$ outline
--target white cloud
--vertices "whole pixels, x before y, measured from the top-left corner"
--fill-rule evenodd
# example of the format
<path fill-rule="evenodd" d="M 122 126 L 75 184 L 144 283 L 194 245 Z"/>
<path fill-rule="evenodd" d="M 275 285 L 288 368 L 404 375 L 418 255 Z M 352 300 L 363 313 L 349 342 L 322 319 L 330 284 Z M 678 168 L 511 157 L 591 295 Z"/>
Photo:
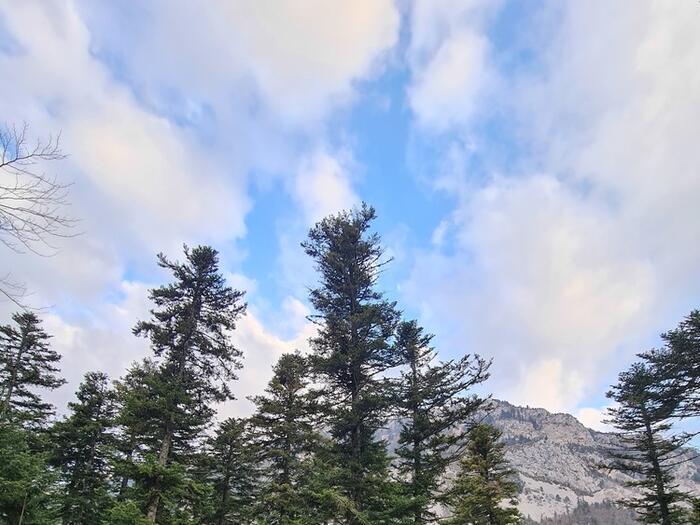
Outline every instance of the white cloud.
<path fill-rule="evenodd" d="M 588 397 L 601 392 L 627 360 L 692 306 L 700 287 L 695 271 L 700 262 L 698 200 L 700 196 L 700 152 L 691 139 L 700 135 L 700 75 L 694 65 L 700 62 L 700 43 L 695 36 L 695 6 L 657 2 L 617 3 L 612 13 L 608 2 L 568 4 L 556 20 L 555 38 L 538 50 L 544 58 L 537 75 L 516 75 L 510 89 L 503 85 L 488 100 L 500 111 L 509 111 L 536 164 L 545 167 L 541 175 L 526 167 L 509 177 L 492 175 L 480 186 L 459 174 L 438 178 L 435 186 L 457 196 L 457 205 L 449 220 L 459 246 L 447 256 L 438 247 L 419 260 L 405 290 L 435 324 L 445 346 L 453 350 L 465 348 L 496 357 L 492 385 L 499 395 L 558 410 L 573 410 Z M 467 120 L 457 132 L 468 135 L 472 128 Z"/>
<path fill-rule="evenodd" d="M 248 192 L 251 171 L 274 173 L 295 182 L 282 186 L 296 193 L 296 167 L 308 154 L 310 172 L 302 174 L 313 193 L 299 196 L 299 206 L 310 219 L 355 197 L 344 161 L 306 148 L 325 141 L 325 119 L 356 96 L 356 84 L 378 72 L 398 37 L 399 13 L 391 0 L 369 0 L 335 5 L 322 1 L 305 2 L 212 3 L 205 8 L 188 2 L 125 2 L 106 4 L 76 1 L 50 3 L 29 0 L 18 5 L 0 5 L 2 41 L 12 41 L 11 52 L 0 51 L 0 74 L 4 79 L 0 109 L 7 123 L 27 121 L 37 136 L 61 131 L 67 160 L 46 167 L 72 183 L 71 213 L 80 219 L 81 237 L 59 241 L 61 252 L 49 260 L 3 253 L 1 266 L 14 269 L 12 277 L 27 281 L 33 304 L 54 306 L 46 321 L 57 334 L 56 345 L 66 355 L 64 368 L 71 381 L 58 396 L 65 401 L 86 369 L 99 368 L 118 376 L 120 368 L 144 351 L 130 334 L 134 305 L 116 296 L 137 294 L 123 289 L 125 278 L 150 280 L 157 277 L 153 257 L 159 250 L 177 258 L 181 243 L 209 242 L 222 248 L 222 263 L 233 283 L 248 287 L 255 283 L 231 266 L 241 260 L 237 243 L 245 234 L 245 217 L 252 205 Z M 247 318 L 242 327 L 252 344 L 268 348 L 261 354 L 270 355 L 275 344 L 288 349 L 287 340 L 265 335 L 265 327 Z M 298 306 L 287 302 L 288 330 L 305 330 L 297 319 Z M 13 306 L 1 304 L 4 313 Z M 242 384 L 257 376 L 249 374 Z"/>
<path fill-rule="evenodd" d="M 585 426 L 591 429 L 601 432 L 610 432 L 614 431 L 614 428 L 604 422 L 607 418 L 607 407 L 598 408 L 590 407 L 585 407 L 578 410 L 575 415 L 578 420 Z"/>
<path fill-rule="evenodd" d="M 333 154 L 320 147 L 301 161 L 293 185 L 292 193 L 304 212 L 305 225 L 309 226 L 326 216 L 351 207 L 357 203 L 359 199 L 353 190 L 351 177 L 352 161 L 346 151 Z"/>
<path fill-rule="evenodd" d="M 408 98 L 412 109 L 421 125 L 437 131 L 443 131 L 469 123 L 480 106 L 482 93 L 496 80 L 488 59 L 489 44 L 483 33 L 483 25 L 487 15 L 497 7 L 498 2 L 486 2 L 482 0 L 463 2 L 444 1 L 440 2 L 417 0 L 412 4 L 411 19 L 411 35 L 408 58 L 412 74 L 412 82 L 408 89 Z"/>
<path fill-rule="evenodd" d="M 418 72 L 409 93 L 410 105 L 422 124 L 439 129 L 447 129 L 452 125 L 467 122 L 477 108 L 478 97 L 488 75 L 486 63 L 486 40 L 475 32 L 465 31 L 448 39 L 443 43 L 427 65 Z"/>

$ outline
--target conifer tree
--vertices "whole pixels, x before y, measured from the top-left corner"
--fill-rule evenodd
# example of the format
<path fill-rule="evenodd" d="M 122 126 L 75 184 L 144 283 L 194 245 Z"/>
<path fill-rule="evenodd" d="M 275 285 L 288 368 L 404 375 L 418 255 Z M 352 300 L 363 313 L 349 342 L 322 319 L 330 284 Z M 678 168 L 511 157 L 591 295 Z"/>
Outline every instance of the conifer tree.
<path fill-rule="evenodd" d="M 663 348 L 652 350 L 640 355 L 649 364 L 649 369 L 656 376 L 653 388 L 654 395 L 666 404 L 672 418 L 700 417 L 700 310 L 694 310 L 680 322 L 676 328 L 661 335 L 664 344 Z"/>
<path fill-rule="evenodd" d="M 460 463 L 460 471 L 449 494 L 449 504 L 453 515 L 445 522 L 451 525 L 505 525 L 521 523 L 522 518 L 516 506 L 517 502 L 518 487 L 514 480 L 515 472 L 509 465 L 505 457 L 505 445 L 501 440 L 501 432 L 493 426 L 485 424 L 479 424 L 471 429 L 466 453 Z"/>
<path fill-rule="evenodd" d="M 76 394 L 78 401 L 69 403 L 71 413 L 69 417 L 57 423 L 53 428 L 52 439 L 54 447 L 53 463 L 59 468 L 63 489 L 61 501 L 61 517 L 64 525 L 99 525 L 110 503 L 111 481 L 111 466 L 110 461 L 113 455 L 114 437 L 112 433 L 116 408 L 114 394 L 110 389 L 107 376 L 100 372 L 91 372 L 86 374 Z"/>
<path fill-rule="evenodd" d="M 150 297 L 156 307 L 151 312 L 152 320 L 139 322 L 134 329 L 135 334 L 149 337 L 154 353 L 162 361 L 158 373 L 155 377 L 158 382 L 156 389 L 162 399 L 162 409 L 155 415 L 162 426 L 157 455 L 149 469 L 153 472 L 153 482 L 149 490 L 147 516 L 150 521 L 156 521 L 164 482 L 170 477 L 178 477 L 184 470 L 179 468 L 168 471 L 173 454 L 185 453 L 213 416 L 212 404 L 233 398 L 228 383 L 236 379 L 235 370 L 240 368 L 240 351 L 233 346 L 230 336 L 237 319 L 246 309 L 242 299 L 243 293 L 227 286 L 219 270 L 217 252 L 209 246 L 200 246 L 191 250 L 185 247 L 185 263 L 173 262 L 160 253 L 158 257 L 159 265 L 172 273 L 174 279 L 172 283 L 151 290 Z"/>
<path fill-rule="evenodd" d="M 254 506 L 258 492 L 258 486 L 260 473 L 257 468 L 258 459 L 248 426 L 249 422 L 244 419 L 229 418 L 220 424 L 215 435 L 209 440 L 207 448 L 207 457 L 209 465 L 209 477 L 213 485 L 213 516 L 209 522 L 215 525 L 239 525 L 253 522 Z M 263 523 L 277 523 L 272 521 L 263 521 Z"/>
<path fill-rule="evenodd" d="M 54 525 L 58 516 L 55 502 L 57 498 L 56 481 L 54 474 L 47 465 L 47 452 L 34 450 L 30 445 L 32 438 L 28 435 L 31 431 L 24 429 L 17 424 L 3 421 L 0 424 L 0 522 L 10 525 L 30 524 L 43 525 Z"/>
<path fill-rule="evenodd" d="M 605 467 L 610 470 L 618 470 L 633 477 L 626 485 L 635 489 L 636 497 L 620 501 L 623 505 L 636 511 L 643 523 L 667 525 L 682 523 L 684 510 L 677 505 L 687 497 L 678 490 L 671 470 L 682 454 L 680 448 L 688 442 L 689 436 L 685 434 L 669 435 L 672 425 L 669 420 L 672 409 L 665 401 L 654 394 L 656 374 L 642 363 L 635 363 L 629 370 L 620 374 L 618 382 L 608 394 L 618 405 L 608 410 L 609 421 L 619 432 L 619 444 L 608 451 L 610 459 Z"/>
<path fill-rule="evenodd" d="M 396 349 L 405 368 L 397 382 L 397 403 L 401 426 L 399 445 L 396 451 L 398 458 L 398 468 L 407 501 L 407 511 L 411 523 L 420 524 L 428 523 L 436 520 L 434 509 L 441 499 L 440 483 L 447 467 L 457 459 L 464 449 L 470 420 L 484 401 L 474 395 L 467 395 L 469 389 L 487 379 L 489 363 L 477 356 L 467 355 L 460 359 L 441 363 L 435 361 L 436 353 L 430 345 L 433 336 L 425 333 L 415 321 L 401 322 L 397 330 Z"/>
<path fill-rule="evenodd" d="M 41 326 L 41 321 L 34 312 L 23 312 L 12 315 L 14 325 L 0 325 L 0 420 L 16 420 L 29 427 L 42 426 L 53 412 L 53 406 L 42 400 L 39 394 L 35 392 L 35 388 L 52 389 L 60 387 L 66 381 L 56 375 L 59 371 L 56 365 L 60 359 L 60 355 L 49 347 L 49 336 Z"/>
<path fill-rule="evenodd" d="M 285 525 L 320 523 L 312 487 L 314 472 L 314 455 L 317 451 L 321 439 L 317 431 L 314 395 L 309 389 L 309 373 L 307 361 L 299 352 L 282 355 L 274 367 L 274 374 L 263 395 L 252 398 L 257 410 L 251 421 L 261 462 L 264 466 L 261 471 L 264 481 L 259 500 L 258 511 L 264 522 Z"/>
<path fill-rule="evenodd" d="M 312 257 L 319 273 L 319 286 L 310 291 L 310 299 L 317 313 L 312 317 L 318 324 L 318 335 L 311 340 L 313 369 L 323 385 L 322 392 L 325 404 L 324 414 L 334 442 L 333 449 L 334 466 L 338 471 L 337 486 L 349 504 L 342 522 L 353 524 L 366 520 L 380 524 L 387 510 L 388 457 L 385 443 L 375 436 L 376 431 L 386 423 L 389 401 L 381 374 L 397 364 L 392 338 L 398 318 L 395 304 L 384 299 L 376 287 L 379 275 L 386 262 L 378 235 L 370 233 L 370 226 L 375 217 L 374 209 L 363 204 L 361 208 L 325 218 L 312 228 L 307 241 L 302 245 L 308 255 Z"/>

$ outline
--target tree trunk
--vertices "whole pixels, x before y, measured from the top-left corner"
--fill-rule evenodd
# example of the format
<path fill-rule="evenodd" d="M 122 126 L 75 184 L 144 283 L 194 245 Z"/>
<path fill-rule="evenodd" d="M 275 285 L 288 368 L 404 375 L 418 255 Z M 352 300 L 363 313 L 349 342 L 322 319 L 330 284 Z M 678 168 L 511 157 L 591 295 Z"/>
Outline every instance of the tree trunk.
<path fill-rule="evenodd" d="M 658 456 L 654 440 L 654 433 L 652 429 L 650 419 L 646 410 L 642 409 L 645 426 L 645 432 L 649 445 L 649 451 L 653 469 L 656 488 L 656 494 L 659 504 L 659 510 L 661 521 L 661 525 L 671 525 L 670 513 L 668 505 L 663 475 Z"/>
<path fill-rule="evenodd" d="M 9 411 L 11 401 L 11 397 L 17 380 L 17 374 L 19 366 L 25 347 L 24 336 L 17 351 L 17 356 L 12 366 L 9 383 L 4 398 L 0 407 L 0 418 L 5 418 Z"/>
<path fill-rule="evenodd" d="M 153 492 L 148 505 L 147 516 L 150 522 L 155 522 L 159 505 L 160 495 L 160 478 L 159 476 L 154 484 Z M 172 430 L 167 429 L 160 450 L 158 460 L 158 466 L 162 468 L 166 466 L 168 459 L 172 442 Z"/>

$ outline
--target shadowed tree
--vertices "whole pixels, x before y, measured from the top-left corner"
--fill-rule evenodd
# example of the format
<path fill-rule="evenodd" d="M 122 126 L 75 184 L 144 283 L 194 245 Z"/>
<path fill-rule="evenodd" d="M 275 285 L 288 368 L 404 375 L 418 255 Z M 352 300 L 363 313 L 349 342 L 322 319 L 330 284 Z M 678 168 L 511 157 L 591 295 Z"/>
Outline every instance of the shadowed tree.
<path fill-rule="evenodd" d="M 243 293 L 227 286 L 218 266 L 218 253 L 209 246 L 200 246 L 191 250 L 185 247 L 185 263 L 171 262 L 162 254 L 158 256 L 159 265 L 172 273 L 173 282 L 150 291 L 150 297 L 156 306 L 151 312 L 152 320 L 139 322 L 134 329 L 135 334 L 149 337 L 154 353 L 161 361 L 156 377 L 158 384 L 156 388 L 162 398 L 162 409 L 157 414 L 162 432 L 153 470 L 154 478 L 149 491 L 146 515 L 150 521 L 155 521 L 158 513 L 163 477 L 167 476 L 167 471 L 173 450 L 187 448 L 211 420 L 213 413 L 212 404 L 233 398 L 228 384 L 236 379 L 235 370 L 240 368 L 240 351 L 233 346 L 230 335 L 238 318 L 246 309 L 242 301 Z"/>
<path fill-rule="evenodd" d="M 348 503 L 343 522 L 355 524 L 365 519 L 379 524 L 390 507 L 387 497 L 389 461 L 385 443 L 376 437 L 375 432 L 386 423 L 390 403 L 382 374 L 397 364 L 396 352 L 391 342 L 398 319 L 395 304 L 384 299 L 376 287 L 378 276 L 386 263 L 378 235 L 370 233 L 370 226 L 375 217 L 374 209 L 363 204 L 361 208 L 325 218 L 314 226 L 302 246 L 314 261 L 319 274 L 319 285 L 310 291 L 310 299 L 316 312 L 312 319 L 318 323 L 318 335 L 311 339 L 313 371 L 322 384 L 323 414 L 333 439 L 332 457 L 337 473 L 336 486 Z"/>
<path fill-rule="evenodd" d="M 669 420 L 673 407 L 655 395 L 656 374 L 642 363 L 635 363 L 629 370 L 620 374 L 618 382 L 608 394 L 618 405 L 608 410 L 609 421 L 619 432 L 619 444 L 608 451 L 609 459 L 604 468 L 623 472 L 633 477 L 626 485 L 635 489 L 636 496 L 619 502 L 623 505 L 636 511 L 643 523 L 669 525 L 684 523 L 684 510 L 677 504 L 686 499 L 686 495 L 679 491 L 671 469 L 684 459 L 681 448 L 690 438 L 688 434 L 670 435 L 672 426 Z"/>
<path fill-rule="evenodd" d="M 321 437 L 318 432 L 315 395 L 309 388 L 309 370 L 306 358 L 298 353 L 282 355 L 274 367 L 274 374 L 263 395 L 251 398 L 257 409 L 251 420 L 262 466 L 261 474 L 264 479 L 258 505 L 258 513 L 266 523 L 285 525 L 323 523 L 313 488 L 317 464 L 314 460 L 320 445 Z"/>
<path fill-rule="evenodd" d="M 396 452 L 401 483 L 406 499 L 407 514 L 411 516 L 410 523 L 421 524 L 436 521 L 435 506 L 442 501 L 441 481 L 447 467 L 457 459 L 464 450 L 469 429 L 469 422 L 484 401 L 476 396 L 467 394 L 470 389 L 488 378 L 489 363 L 477 356 L 467 355 L 460 359 L 441 363 L 435 361 L 436 353 L 430 345 L 433 336 L 425 333 L 414 320 L 400 323 L 397 332 L 396 349 L 405 368 L 396 384 L 398 414 L 401 422 L 399 445 Z"/>
<path fill-rule="evenodd" d="M 514 479 L 516 472 L 510 466 L 505 457 L 505 445 L 501 440 L 501 431 L 492 426 L 485 424 L 478 424 L 471 430 L 466 453 L 460 463 L 460 471 L 450 492 L 448 500 L 453 515 L 445 522 L 450 525 L 505 525 L 521 523 L 522 518 L 516 506 L 517 502 L 518 487 Z"/>
<path fill-rule="evenodd" d="M 0 325 L 0 420 L 13 420 L 30 427 L 42 426 L 53 412 L 53 405 L 42 400 L 36 389 L 55 389 L 64 384 L 65 380 L 57 376 L 58 371 L 57 364 L 62 357 L 49 347 L 50 337 L 41 326 L 41 321 L 34 312 L 21 312 L 13 315 L 14 325 Z"/>
<path fill-rule="evenodd" d="M 111 481 L 111 459 L 114 453 L 114 443 L 113 428 L 116 409 L 114 392 L 110 389 L 107 376 L 100 372 L 91 372 L 86 374 L 76 394 L 78 402 L 69 403 L 71 414 L 65 419 L 54 425 L 52 439 L 54 451 L 52 461 L 59 469 L 63 488 L 61 500 L 61 517 L 64 525 L 99 525 L 110 503 Z"/>

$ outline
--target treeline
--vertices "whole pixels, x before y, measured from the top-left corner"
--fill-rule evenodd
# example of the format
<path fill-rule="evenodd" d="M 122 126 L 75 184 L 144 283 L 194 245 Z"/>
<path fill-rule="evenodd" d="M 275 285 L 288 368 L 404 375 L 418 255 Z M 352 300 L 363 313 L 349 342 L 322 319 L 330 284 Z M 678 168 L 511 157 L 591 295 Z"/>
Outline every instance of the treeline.
<path fill-rule="evenodd" d="M 640 354 L 637 362 L 619 376 L 618 381 L 607 394 L 615 403 L 608 411 L 609 421 L 617 430 L 620 437 L 616 446 L 609 450 L 609 461 L 603 466 L 606 470 L 622 472 L 632 477 L 626 484 L 634 490 L 635 496 L 618 502 L 637 513 L 643 523 L 667 525 L 684 524 L 700 524 L 700 498 L 695 494 L 689 494 L 680 489 L 673 472 L 680 464 L 691 459 L 697 453 L 685 448 L 698 431 L 676 431 L 674 424 L 683 421 L 688 429 L 697 424 L 700 413 L 700 311 L 695 309 L 676 328 L 661 335 L 663 346 Z"/>
<path fill-rule="evenodd" d="M 488 400 L 473 394 L 473 388 L 487 379 L 490 362 L 475 354 L 440 363 L 431 344 L 432 337 L 416 321 L 403 319 L 401 311 L 378 290 L 377 281 L 387 262 L 377 234 L 370 232 L 375 210 L 365 205 L 358 209 L 329 217 L 315 224 L 303 246 L 318 270 L 318 285 L 309 292 L 318 332 L 310 341 L 310 354 L 290 353 L 281 356 L 265 391 L 252 398 L 256 410 L 251 417 L 215 421 L 216 405 L 234 397 L 236 376 L 242 372 L 242 351 L 233 345 L 231 336 L 246 308 L 243 292 L 228 287 L 219 269 L 217 252 L 206 245 L 184 250 L 182 263 L 159 255 L 157 263 L 171 274 L 171 281 L 150 291 L 151 315 L 134 327 L 134 335 L 149 339 L 152 354 L 115 381 L 98 371 L 87 373 L 65 417 L 55 422 L 52 407 L 37 393 L 62 386 L 58 365 L 60 359 L 35 312 L 20 312 L 0 329 L 0 520 L 12 524 L 287 524 L 423 524 L 435 522 L 444 510 L 447 524 L 518 524 L 521 518 L 514 506 L 517 489 L 497 430 L 476 420 Z M 377 434 L 391 419 L 400 421 L 400 437 L 393 455 Z M 444 484 L 446 468 L 460 457 L 460 468 L 454 483 Z"/>

